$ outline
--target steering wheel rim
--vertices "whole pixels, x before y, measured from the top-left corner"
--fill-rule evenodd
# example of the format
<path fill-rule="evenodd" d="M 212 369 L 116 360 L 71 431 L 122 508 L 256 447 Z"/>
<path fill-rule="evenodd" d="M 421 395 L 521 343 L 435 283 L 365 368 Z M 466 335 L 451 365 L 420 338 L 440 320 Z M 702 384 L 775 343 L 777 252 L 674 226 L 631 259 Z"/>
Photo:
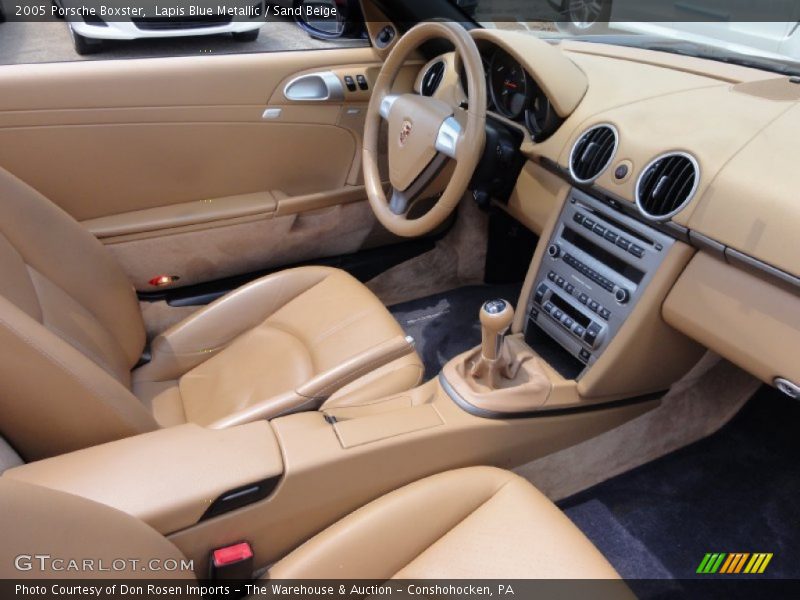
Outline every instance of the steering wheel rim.
<path fill-rule="evenodd" d="M 481 157 L 485 142 L 486 86 L 481 59 L 475 42 L 463 26 L 454 22 L 432 21 L 417 24 L 398 40 L 386 60 L 376 80 L 366 116 L 362 153 L 364 181 L 369 202 L 378 220 L 390 231 L 400 236 L 409 237 L 424 235 L 442 224 L 453 211 L 464 194 Z M 442 37 L 452 43 L 460 57 L 467 75 L 468 108 L 453 106 L 441 100 L 416 94 L 391 94 L 392 85 L 407 59 L 423 42 Z M 406 218 L 413 203 L 407 200 L 416 191 L 422 191 L 449 159 L 455 159 L 455 167 L 449 182 L 435 204 L 423 215 L 413 219 Z M 389 127 L 389 163 L 390 179 L 394 190 L 391 202 L 387 201 L 378 167 L 378 140 L 382 117 L 387 120 Z"/>

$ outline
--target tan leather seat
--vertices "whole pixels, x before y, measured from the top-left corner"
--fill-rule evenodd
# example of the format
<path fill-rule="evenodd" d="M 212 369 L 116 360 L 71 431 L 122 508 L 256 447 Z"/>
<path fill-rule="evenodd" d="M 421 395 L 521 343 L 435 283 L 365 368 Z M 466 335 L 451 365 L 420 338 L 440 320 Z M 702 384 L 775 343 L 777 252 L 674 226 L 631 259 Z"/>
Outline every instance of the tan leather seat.
<path fill-rule="evenodd" d="M 62 210 L 22 182 L 0 168 L 0 349 L 0 433 L 28 461 L 188 421 L 218 427 L 304 409 L 314 409 L 327 400 L 330 404 L 359 402 L 409 389 L 419 383 L 423 371 L 421 361 L 405 339 L 403 331 L 378 299 L 355 279 L 342 271 L 317 266 L 283 271 L 254 282 L 217 301 L 153 340 L 151 363 L 133 371 L 145 348 L 145 330 L 136 293 L 118 264 L 102 244 Z"/>
<path fill-rule="evenodd" d="M 438 474 L 403 487 L 362 507 L 316 536 L 268 569 L 266 576 L 272 579 L 301 578 L 348 579 L 432 578 L 539 579 L 618 579 L 618 573 L 566 516 L 530 484 L 510 472 L 490 467 L 474 467 Z M 0 514 L 5 539 L 0 550 L 0 578 L 62 576 L 50 571 L 14 571 L 14 557 L 45 548 L 50 556 L 82 558 L 89 552 L 93 558 L 182 558 L 180 551 L 154 530 L 128 515 L 84 499 L 0 477 Z M 131 570 L 112 573 L 114 577 L 146 577 L 150 575 Z"/>

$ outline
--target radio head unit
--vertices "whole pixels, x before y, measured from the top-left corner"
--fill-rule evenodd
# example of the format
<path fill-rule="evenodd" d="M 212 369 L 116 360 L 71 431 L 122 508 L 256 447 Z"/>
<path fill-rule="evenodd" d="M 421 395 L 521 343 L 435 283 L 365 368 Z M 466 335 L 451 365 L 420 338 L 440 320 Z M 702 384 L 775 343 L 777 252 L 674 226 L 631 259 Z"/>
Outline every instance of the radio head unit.
<path fill-rule="evenodd" d="M 578 189 L 572 188 L 563 208 L 534 281 L 531 296 L 527 299 L 526 339 L 539 327 L 585 365 L 592 365 L 607 347 L 637 303 L 643 292 L 674 242 L 672 238 L 612 208 Z"/>

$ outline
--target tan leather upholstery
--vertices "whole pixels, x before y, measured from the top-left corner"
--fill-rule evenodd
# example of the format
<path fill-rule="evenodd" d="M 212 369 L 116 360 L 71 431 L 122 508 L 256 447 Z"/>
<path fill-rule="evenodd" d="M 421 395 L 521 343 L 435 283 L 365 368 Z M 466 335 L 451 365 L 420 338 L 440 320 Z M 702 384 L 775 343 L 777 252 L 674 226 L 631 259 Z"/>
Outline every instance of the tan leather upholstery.
<path fill-rule="evenodd" d="M 258 405 L 265 400 L 290 395 L 288 406 L 295 407 L 307 400 L 324 400 L 329 394 L 319 396 L 304 392 L 308 382 L 387 342 L 397 341 L 405 343 L 402 329 L 370 291 L 349 275 L 339 270 L 323 267 L 306 267 L 279 272 L 258 280 L 220 299 L 157 337 L 152 344 L 152 361 L 134 372 L 134 391 L 149 401 L 158 420 L 165 414 L 173 415 L 160 424 L 169 426 L 183 414 L 186 420 L 205 425 L 217 425 L 231 415 Z M 393 385 L 395 392 L 409 389 L 419 382 L 422 372 L 421 364 L 412 350 L 398 362 L 379 369 L 382 376 L 400 369 L 404 375 Z M 361 364 L 353 364 L 346 372 L 367 374 L 376 368 L 368 358 Z M 269 402 L 265 410 L 246 419 L 272 417 L 284 412 L 284 408 L 271 409 L 275 402 Z M 156 395 L 150 396 L 153 381 L 161 384 Z M 415 371 L 403 369 L 406 365 L 419 366 Z M 377 360 L 378 368 L 391 361 Z"/>
<path fill-rule="evenodd" d="M 226 426 L 301 409 L 315 409 L 344 385 L 362 401 L 410 389 L 420 381 L 423 366 L 401 329 L 378 299 L 354 278 L 339 270 L 317 267 L 288 270 L 260 279 L 220 299 L 153 340 L 153 362 L 132 372 L 145 347 L 145 332 L 135 291 L 121 269 L 104 247 L 71 217 L 21 181 L 0 168 L 0 346 L 4 350 L 0 368 L 0 433 L 28 461 L 188 421 L 203 425 Z M 357 380 L 376 370 L 377 374 L 361 383 Z"/>
<path fill-rule="evenodd" d="M 144 577 L 177 579 L 193 577 L 193 572 L 184 570 L 141 570 L 153 559 L 166 566 L 166 560 L 180 561 L 185 558 L 174 545 L 146 524 L 125 513 L 96 502 L 66 493 L 2 477 L 0 481 L 0 518 L 2 522 L 3 542 L 0 546 L 0 579 L 29 579 L 52 578 L 76 579 L 99 578 L 127 579 Z M 55 562 L 55 560 L 94 560 L 94 570 L 85 571 L 68 568 L 67 562 Z M 23 570 L 15 569 L 16 557 L 21 556 L 49 555 L 53 561 L 47 563 L 48 568 L 40 569 L 38 560 L 25 558 L 19 563 Z M 100 560 L 107 571 L 98 572 Z M 112 561 L 125 560 L 114 564 L 120 569 L 111 569 Z M 138 561 L 138 567 L 134 568 L 132 561 Z"/>
<path fill-rule="evenodd" d="M 267 570 L 269 579 L 304 578 L 358 579 L 421 578 L 556 578 L 618 579 L 617 573 L 585 536 L 544 496 L 523 479 L 507 471 L 488 467 L 475 467 L 438 474 L 403 487 L 364 506 L 316 536 Z M 5 538 L 0 551 L 0 577 L 21 576 L 12 568 L 14 555 L 45 548 L 50 555 L 83 558 L 91 548 L 92 557 L 113 557 L 182 558 L 175 547 L 157 533 L 133 517 L 85 499 L 23 483 L 0 479 L 0 519 Z M 36 571 L 26 573 L 30 576 L 55 575 Z"/>
<path fill-rule="evenodd" d="M 312 539 L 270 568 L 269 578 L 364 578 L 368 579 L 409 578 L 618 578 L 616 572 L 579 530 L 550 501 L 523 479 L 507 471 L 489 467 L 473 467 L 439 474 L 416 482 L 378 499 L 349 515 Z"/>

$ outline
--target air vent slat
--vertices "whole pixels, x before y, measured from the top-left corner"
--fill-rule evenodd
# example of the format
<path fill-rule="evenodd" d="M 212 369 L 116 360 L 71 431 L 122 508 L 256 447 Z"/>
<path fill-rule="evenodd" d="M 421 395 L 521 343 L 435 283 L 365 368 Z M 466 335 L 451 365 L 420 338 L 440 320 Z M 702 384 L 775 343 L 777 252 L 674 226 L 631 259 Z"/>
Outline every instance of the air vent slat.
<path fill-rule="evenodd" d="M 639 177 L 636 188 L 636 201 L 640 210 L 646 217 L 658 220 L 666 220 L 673 216 L 688 204 L 696 189 L 699 176 L 699 170 L 696 160 L 688 154 L 680 153 L 674 153 L 661 156 L 652 161 L 643 171 Z"/>
<path fill-rule="evenodd" d="M 442 81 L 445 71 L 445 63 L 442 61 L 438 61 L 430 66 L 423 76 L 421 84 L 421 94 L 424 96 L 431 96 L 435 93 Z"/>
<path fill-rule="evenodd" d="M 617 144 L 617 132 L 611 125 L 597 125 L 584 132 L 575 143 L 571 152 L 569 166 L 572 177 L 580 183 L 589 183 L 598 177 L 611 163 Z"/>
<path fill-rule="evenodd" d="M 685 186 L 690 178 L 693 180 L 693 165 L 687 161 L 673 160 L 673 164 L 667 173 L 670 180 L 670 185 L 664 194 L 660 208 L 660 212 L 664 211 L 669 212 L 668 205 L 669 199 L 679 197 L 680 192 Z"/>

